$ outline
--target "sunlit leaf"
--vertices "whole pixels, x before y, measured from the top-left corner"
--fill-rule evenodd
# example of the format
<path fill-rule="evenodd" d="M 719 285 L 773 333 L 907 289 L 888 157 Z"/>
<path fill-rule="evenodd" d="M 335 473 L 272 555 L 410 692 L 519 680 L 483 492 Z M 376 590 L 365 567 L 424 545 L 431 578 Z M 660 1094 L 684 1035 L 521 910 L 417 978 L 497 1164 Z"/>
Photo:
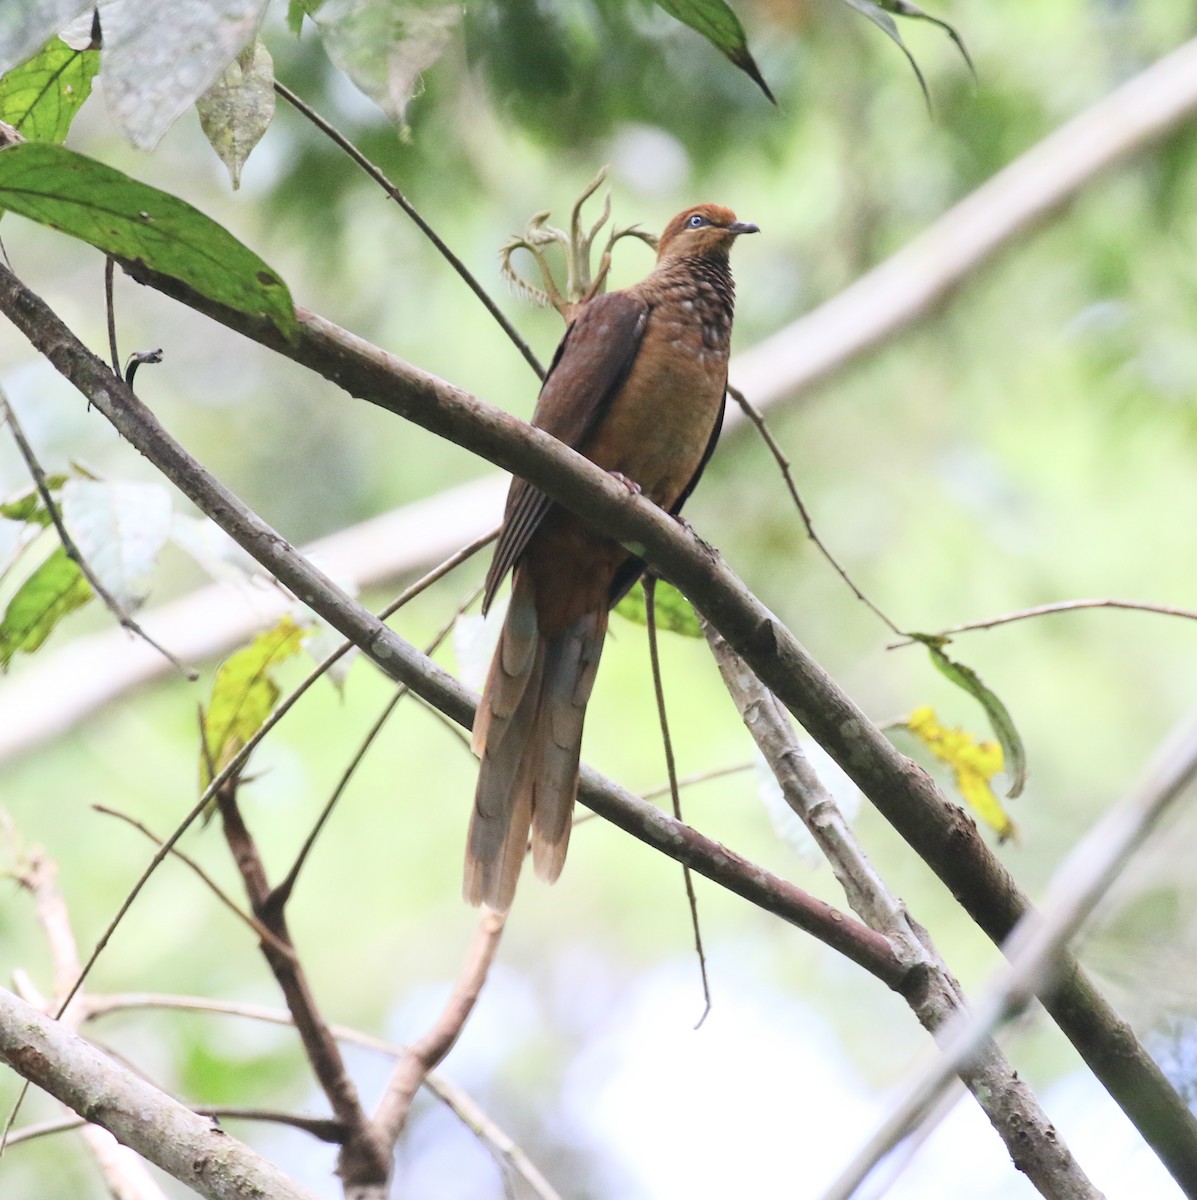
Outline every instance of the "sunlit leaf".
<path fill-rule="evenodd" d="M 176 119 L 190 108 L 255 37 L 268 0 L 153 0 L 117 0 L 102 7 L 104 96 L 109 109 L 125 136 L 139 149 L 152 150 Z"/>
<path fill-rule="evenodd" d="M 15 127 L 27 140 L 58 143 L 65 139 L 75 115 L 90 94 L 93 79 L 99 68 L 99 51 L 94 49 L 74 50 L 56 35 L 31 59 L 0 78 L 0 120 Z"/>
<path fill-rule="evenodd" d="M 743 28 L 736 14 L 724 0 L 655 0 L 658 6 L 676 19 L 698 32 L 718 49 L 737 67 L 744 72 L 758 85 L 769 100 L 777 104 L 749 49 Z"/>
<path fill-rule="evenodd" d="M 462 15 L 462 5 L 441 0 L 392 0 L 388 4 L 372 0 L 324 0 L 317 12 L 308 12 L 319 28 L 326 51 L 335 65 L 394 122 L 405 127 L 407 104 L 419 90 L 421 74 L 439 59 Z"/>
<path fill-rule="evenodd" d="M 655 589 L 655 620 L 658 629 L 696 638 L 701 637 L 702 633 L 697 616 L 689 602 L 675 587 L 663 580 L 658 580 Z M 647 625 L 645 594 L 642 588 L 635 587 L 617 605 L 614 611 L 625 618 L 639 625 Z"/>
<path fill-rule="evenodd" d="M 942 674 L 973 697 L 982 705 L 1001 747 L 1010 784 L 1007 795 L 1011 799 L 1017 798 L 1023 790 L 1027 776 L 1027 766 L 1024 746 L 1013 720 L 1001 699 L 985 685 L 976 672 L 969 667 L 951 660 L 942 649 L 945 639 L 937 636 L 913 633 L 906 635 L 927 647 L 933 663 Z"/>
<path fill-rule="evenodd" d="M 45 527 L 52 523 L 52 517 L 37 488 L 32 486 L 8 502 L 0 503 L 0 517 L 8 520 Z M 52 497 L 61 490 L 68 477 L 65 474 L 46 476 L 45 483 Z"/>
<path fill-rule="evenodd" d="M 294 309 L 286 284 L 260 258 L 219 225 L 182 200 L 137 181 L 108 166 L 58 146 L 28 142 L 0 151 L 0 209 L 7 209 L 78 238 L 119 259 L 143 263 L 156 272 L 177 279 L 209 299 L 247 315 L 267 318 L 287 337 L 297 329 Z"/>
<path fill-rule="evenodd" d="M 274 115 L 275 103 L 273 61 L 267 49 L 259 40 L 254 40 L 197 101 L 197 109 L 204 134 L 229 171 L 233 188 L 239 188 L 241 170 L 250 153 L 264 134 Z"/>
<path fill-rule="evenodd" d="M 911 713 L 904 726 L 921 741 L 935 757 L 951 768 L 956 788 L 969 806 L 985 823 L 995 830 L 1000 842 L 1016 835 L 1016 829 L 992 788 L 992 780 L 1003 768 L 1002 748 L 993 741 L 977 742 L 971 734 L 958 727 L 948 728 L 940 724 L 933 708 L 924 706 Z"/>
<path fill-rule="evenodd" d="M 0 624 L 0 670 L 6 670 L 17 652 L 32 653 L 41 646 L 62 618 L 88 602 L 94 593 L 79 568 L 60 545 L 25 581 L 9 603 Z"/>
<path fill-rule="evenodd" d="M 216 672 L 211 700 L 204 717 L 200 771 L 201 787 L 206 788 L 215 773 L 219 773 L 260 728 L 277 704 L 280 691 L 271 674 L 277 666 L 299 652 L 305 631 L 289 617 L 284 617 L 276 626 L 255 638 L 250 645 L 230 656 Z"/>
<path fill-rule="evenodd" d="M 172 504 L 170 490 L 159 484 L 122 481 L 115 482 L 69 479 L 62 488 L 62 510 L 65 524 L 81 555 L 103 587 L 126 609 L 142 603 L 160 552 L 171 532 Z"/>

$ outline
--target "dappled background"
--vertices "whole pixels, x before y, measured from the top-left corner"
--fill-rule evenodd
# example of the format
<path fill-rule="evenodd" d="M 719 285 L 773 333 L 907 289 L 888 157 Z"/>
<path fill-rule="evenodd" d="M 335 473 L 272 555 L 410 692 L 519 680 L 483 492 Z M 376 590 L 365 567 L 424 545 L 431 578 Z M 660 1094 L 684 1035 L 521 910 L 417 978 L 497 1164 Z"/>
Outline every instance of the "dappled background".
<path fill-rule="evenodd" d="M 933 117 L 899 49 L 844 4 L 741 0 L 736 6 L 777 106 L 695 34 L 636 1 L 472 6 L 407 110 L 403 136 L 332 67 L 309 27 L 297 41 L 273 9 L 265 33 L 279 76 L 373 156 L 476 274 L 545 361 L 561 332 L 560 317 L 513 296 L 499 277 L 499 247 L 539 209 L 564 224 L 574 198 L 606 163 L 616 222 L 653 230 L 696 199 L 728 204 L 763 231 L 735 249 L 740 352 L 834 295 L 1055 128 L 1192 35 L 1193 10 L 1164 0 L 953 5 L 940 13 L 958 27 L 976 61 L 977 83 L 941 29 L 902 26 L 931 90 Z M 1106 176 L 983 268 L 919 326 L 770 413 L 818 531 L 864 591 L 902 627 L 929 630 L 1061 599 L 1112 596 L 1194 608 L 1195 144 L 1192 124 Z M 566 874 L 552 890 L 525 879 L 486 993 L 444 1073 L 472 1093 L 567 1198 L 815 1194 L 871 1129 L 929 1041 L 898 997 L 808 937 L 697 879 L 715 1006 L 706 1024 L 680 869 L 601 821 L 577 829 Z M 329 143 L 284 104 L 235 191 L 188 112 L 150 155 L 119 142 L 98 97 L 83 110 L 68 144 L 187 199 L 233 231 L 285 277 L 296 300 L 428 371 L 524 416 L 537 384 L 519 353 L 408 220 Z M 312 859 L 291 910 L 291 926 L 329 1018 L 399 1042 L 419 1035 L 447 995 L 476 917 L 459 900 L 461 854 L 476 764 L 451 730 L 405 700 L 356 775 Z M 163 346 L 166 362 L 139 375 L 137 388 L 171 432 L 277 529 L 299 544 L 494 471 L 491 467 L 119 277 L 116 302 L 124 350 Z M 1027 744 L 1031 776 L 1001 858 L 1036 898 L 1065 852 L 1132 783 L 1154 746 L 1192 703 L 1194 626 L 1174 617 L 1096 610 L 963 635 L 952 648 L 1004 698 Z M 56 860 L 83 947 L 103 928 L 150 853 L 144 838 L 91 806 L 105 803 L 166 833 L 197 797 L 197 714 L 217 662 L 195 686 L 167 676 L 4 763 L 1 801 L 19 840 L 41 843 Z M 983 713 L 859 604 L 812 547 L 765 448 L 745 425 L 725 437 L 686 515 L 875 720 L 899 719 L 922 704 L 986 737 Z M 1129 871 L 1086 933 L 1080 955 L 1189 1097 L 1195 1096 L 1194 816 L 1183 812 Z M 749 769 L 686 790 L 686 818 L 705 833 L 839 905 L 836 883 L 777 832 L 761 799 L 752 748 L 701 642 L 668 635 L 662 652 L 681 775 L 745 764 Z M 126 920 L 91 979 L 95 992 L 174 992 L 277 1005 L 275 987 L 249 935 L 183 867 L 168 863 Z M 129 1012 L 91 1030 L 188 1102 L 324 1111 L 290 1032 L 213 1015 Z M 392 689 L 372 666 L 357 661 L 342 687 L 317 687 L 255 755 L 243 807 L 274 870 L 282 872 Z M 1097 1185 L 1111 1198 L 1173 1195 L 1172 1185 L 1054 1027 L 1035 1013 L 1009 1034 L 1011 1056 Z M 154 474 L 9 327 L 0 332 L 3 383 L 48 469 L 76 460 L 110 479 L 153 480 Z M 636 791 L 665 780 L 642 627 L 616 619 L 591 707 L 585 759 Z M 892 1196 L 1018 1197 L 1032 1194 L 969 1101 L 908 1162 Z M 897 836 L 864 804 L 855 822 L 873 862 L 932 934 L 967 990 L 986 978 L 998 956 Z M 399 1150 L 396 1194 L 447 1199 L 504 1195 L 500 1169 L 450 1112 L 423 1098 Z M 101 255 L 11 216 L 0 229 L 12 265 L 98 351 L 105 343 Z M 5 1195 L 101 1196 L 80 1148 L 66 1138 L 13 1148 L 0 1165 Z M 324 1196 L 338 1195 L 330 1152 L 295 1132 L 228 1123 Z M 13 889 L 0 910 L 0 964 L 48 983 L 47 952 L 27 901 Z M 484 554 L 403 610 L 395 626 L 423 645 L 482 577 Z M 152 607 L 208 581 L 190 557 L 168 549 L 152 588 Z M 186 847 L 234 892 L 238 884 L 217 830 L 192 833 Z M 42 655 L 110 623 L 94 605 L 57 630 Z M 616 251 L 615 286 L 643 276 L 652 252 L 630 240 Z M 23 466 L 0 445 L 0 491 L 24 488 Z M 354 1071 L 382 1087 L 386 1060 L 361 1050 Z M 36 678 L 40 655 L 15 664 L 0 693 Z M 365 597 L 378 608 L 406 581 L 394 578 Z M 34 1097 L 24 1119 L 54 1111 Z"/>

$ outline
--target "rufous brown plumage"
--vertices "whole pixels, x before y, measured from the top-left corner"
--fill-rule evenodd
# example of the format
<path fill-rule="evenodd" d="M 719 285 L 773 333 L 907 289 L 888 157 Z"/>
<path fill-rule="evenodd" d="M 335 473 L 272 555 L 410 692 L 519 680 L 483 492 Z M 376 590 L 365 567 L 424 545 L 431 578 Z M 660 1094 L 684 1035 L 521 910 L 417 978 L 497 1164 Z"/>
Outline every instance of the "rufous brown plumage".
<path fill-rule="evenodd" d="M 504 523 L 486 583 L 484 610 L 509 570 L 515 569 L 511 600 L 474 725 L 472 746 L 482 761 L 466 849 L 465 899 L 502 912 L 510 908 L 530 833 L 534 866 L 541 879 L 556 880 L 565 859 L 577 786 L 583 723 L 607 628 L 608 611 L 637 581 L 645 565 L 612 540 L 519 478 L 508 494 Z M 580 309 L 567 329 L 542 388 L 532 421 L 606 470 L 617 473 L 666 511 L 676 514 L 696 484 L 717 440 L 724 408 L 734 295 L 728 252 L 738 235 L 758 231 L 725 207 L 702 203 L 674 217 L 660 237 L 656 267 L 639 285 L 596 297 Z"/>

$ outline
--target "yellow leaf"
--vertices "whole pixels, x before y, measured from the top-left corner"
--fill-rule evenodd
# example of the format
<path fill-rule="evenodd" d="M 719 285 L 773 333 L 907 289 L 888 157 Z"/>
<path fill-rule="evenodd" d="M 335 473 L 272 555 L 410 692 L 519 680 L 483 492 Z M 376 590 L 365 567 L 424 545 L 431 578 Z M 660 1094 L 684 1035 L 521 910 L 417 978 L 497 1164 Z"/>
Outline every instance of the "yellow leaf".
<path fill-rule="evenodd" d="M 278 700 L 279 689 L 271 675 L 275 666 L 299 652 L 305 631 L 285 616 L 275 627 L 259 635 L 246 647 L 236 652 L 223 663 L 216 673 L 211 701 L 205 714 L 203 745 L 200 764 L 201 787 L 206 787 L 214 775 L 224 768 L 261 726 L 273 710 Z"/>
<path fill-rule="evenodd" d="M 951 768 L 955 785 L 961 796 L 978 817 L 995 831 L 1000 842 L 1016 836 L 1016 828 L 991 786 L 993 778 L 1003 770 L 1003 753 L 998 743 L 991 741 L 977 742 L 972 734 L 959 727 L 949 728 L 942 725 L 932 707 L 924 706 L 912 712 L 904 726 L 926 746 L 935 757 Z"/>

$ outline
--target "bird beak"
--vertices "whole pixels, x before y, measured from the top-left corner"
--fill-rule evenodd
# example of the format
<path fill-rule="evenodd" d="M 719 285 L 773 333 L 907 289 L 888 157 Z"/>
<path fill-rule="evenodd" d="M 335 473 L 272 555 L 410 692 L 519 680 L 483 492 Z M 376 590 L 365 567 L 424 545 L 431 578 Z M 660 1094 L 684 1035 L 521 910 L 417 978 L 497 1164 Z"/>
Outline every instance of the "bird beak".
<path fill-rule="evenodd" d="M 760 231 L 758 226 L 752 223 L 739 221 L 734 221 L 725 227 L 727 231 L 736 235 L 756 233 Z"/>

